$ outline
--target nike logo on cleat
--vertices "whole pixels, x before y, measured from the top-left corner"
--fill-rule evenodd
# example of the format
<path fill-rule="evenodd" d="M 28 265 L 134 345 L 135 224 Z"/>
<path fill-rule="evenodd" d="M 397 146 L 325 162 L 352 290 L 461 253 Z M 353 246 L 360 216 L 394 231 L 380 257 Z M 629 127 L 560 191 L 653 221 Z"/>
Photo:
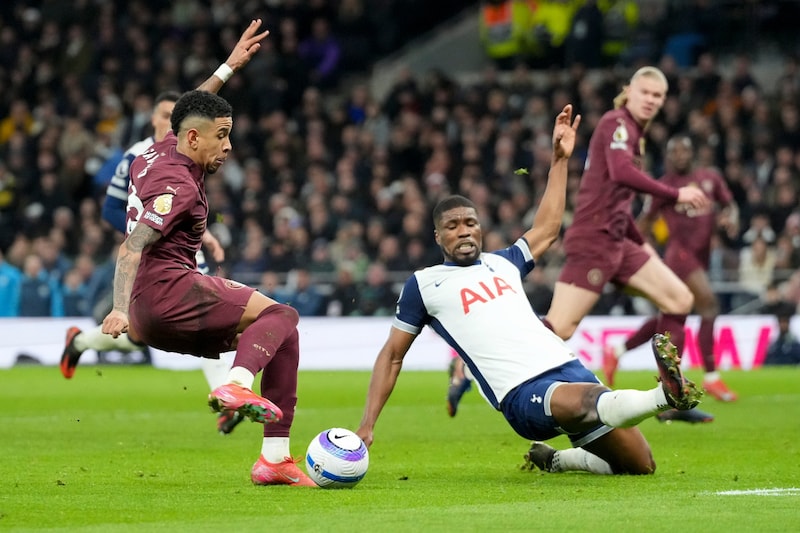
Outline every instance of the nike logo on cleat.
<path fill-rule="evenodd" d="M 297 483 L 300 481 L 300 477 L 293 477 L 283 473 L 280 473 L 281 476 L 292 483 Z"/>

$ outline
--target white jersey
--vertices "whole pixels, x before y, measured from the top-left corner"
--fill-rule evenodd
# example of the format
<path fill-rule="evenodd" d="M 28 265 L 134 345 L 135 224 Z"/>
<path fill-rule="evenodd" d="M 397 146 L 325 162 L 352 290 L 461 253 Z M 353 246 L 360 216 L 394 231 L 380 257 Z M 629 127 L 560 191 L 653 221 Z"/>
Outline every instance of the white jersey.
<path fill-rule="evenodd" d="M 415 335 L 428 323 L 463 359 L 486 400 L 497 409 L 503 399 L 512 389 L 536 376 L 573 360 L 575 356 L 565 342 L 545 326 L 533 310 L 524 291 L 522 280 L 535 266 L 527 242 L 521 238 L 509 248 L 490 253 L 482 253 L 475 264 L 468 266 L 445 263 L 417 271 L 407 280 L 399 299 L 393 327 Z"/>

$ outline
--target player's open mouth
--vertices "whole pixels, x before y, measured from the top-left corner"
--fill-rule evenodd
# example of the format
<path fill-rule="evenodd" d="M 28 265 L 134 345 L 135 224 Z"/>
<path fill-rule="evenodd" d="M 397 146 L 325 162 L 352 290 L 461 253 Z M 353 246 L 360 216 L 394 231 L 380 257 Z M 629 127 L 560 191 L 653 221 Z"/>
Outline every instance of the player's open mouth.
<path fill-rule="evenodd" d="M 456 247 L 456 252 L 468 253 L 474 250 L 476 248 L 475 247 L 474 243 L 469 242 L 465 242 L 460 244 Z"/>

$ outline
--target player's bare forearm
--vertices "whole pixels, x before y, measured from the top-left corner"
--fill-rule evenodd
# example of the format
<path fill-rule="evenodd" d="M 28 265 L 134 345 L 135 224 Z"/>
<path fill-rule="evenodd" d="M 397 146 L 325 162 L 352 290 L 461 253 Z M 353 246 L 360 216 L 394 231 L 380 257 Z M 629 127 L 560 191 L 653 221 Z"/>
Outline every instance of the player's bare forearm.
<path fill-rule="evenodd" d="M 268 29 L 258 34 L 257 32 L 261 25 L 262 19 L 254 19 L 242 34 L 239 40 L 224 63 L 234 72 L 237 72 L 247 64 L 253 56 L 260 48 L 260 43 L 269 33 Z M 204 81 L 197 89 L 203 91 L 210 92 L 216 94 L 226 82 L 215 74 Z"/>
<path fill-rule="evenodd" d="M 553 153 L 546 187 L 535 216 L 532 227 L 524 236 L 530 247 L 531 253 L 534 259 L 538 259 L 558 237 L 566 202 L 566 189 L 568 174 L 568 165 L 569 159 L 574 149 L 577 129 L 581 119 L 580 114 L 572 118 L 572 106 L 568 104 L 556 118 L 553 133 Z"/>
<path fill-rule="evenodd" d="M 386 350 L 382 350 L 375 362 L 369 384 L 366 403 L 363 417 L 360 426 L 372 430 L 376 422 L 379 415 L 391 394 L 396 383 L 401 367 L 401 362 L 393 362 L 391 356 Z"/>
<path fill-rule="evenodd" d="M 137 224 L 134 229 L 120 246 L 118 253 L 114 278 L 113 305 L 114 310 L 127 314 L 133 285 L 141 261 L 142 251 L 160 238 L 161 234 L 157 231 L 143 224 Z"/>

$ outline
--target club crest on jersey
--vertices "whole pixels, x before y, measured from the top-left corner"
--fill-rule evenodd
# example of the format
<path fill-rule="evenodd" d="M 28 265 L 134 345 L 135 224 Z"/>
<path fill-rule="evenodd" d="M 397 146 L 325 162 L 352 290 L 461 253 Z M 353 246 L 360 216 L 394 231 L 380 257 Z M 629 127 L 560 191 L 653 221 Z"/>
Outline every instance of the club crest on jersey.
<path fill-rule="evenodd" d="M 155 212 L 161 215 L 166 215 L 171 211 L 173 203 L 173 194 L 162 194 L 155 199 L 153 203 L 153 208 Z"/>
<path fill-rule="evenodd" d="M 471 305 L 479 303 L 486 303 L 501 296 L 507 291 L 513 293 L 517 293 L 505 280 L 498 276 L 494 276 L 492 280 L 494 287 L 491 287 L 482 281 L 478 283 L 478 288 L 462 288 L 460 292 L 462 307 L 465 315 L 469 314 Z"/>
<path fill-rule="evenodd" d="M 612 141 L 610 144 L 610 149 L 614 150 L 616 149 L 627 150 L 627 143 L 629 136 L 625 123 L 622 119 L 618 119 L 619 124 L 615 130 L 612 135 Z"/>

